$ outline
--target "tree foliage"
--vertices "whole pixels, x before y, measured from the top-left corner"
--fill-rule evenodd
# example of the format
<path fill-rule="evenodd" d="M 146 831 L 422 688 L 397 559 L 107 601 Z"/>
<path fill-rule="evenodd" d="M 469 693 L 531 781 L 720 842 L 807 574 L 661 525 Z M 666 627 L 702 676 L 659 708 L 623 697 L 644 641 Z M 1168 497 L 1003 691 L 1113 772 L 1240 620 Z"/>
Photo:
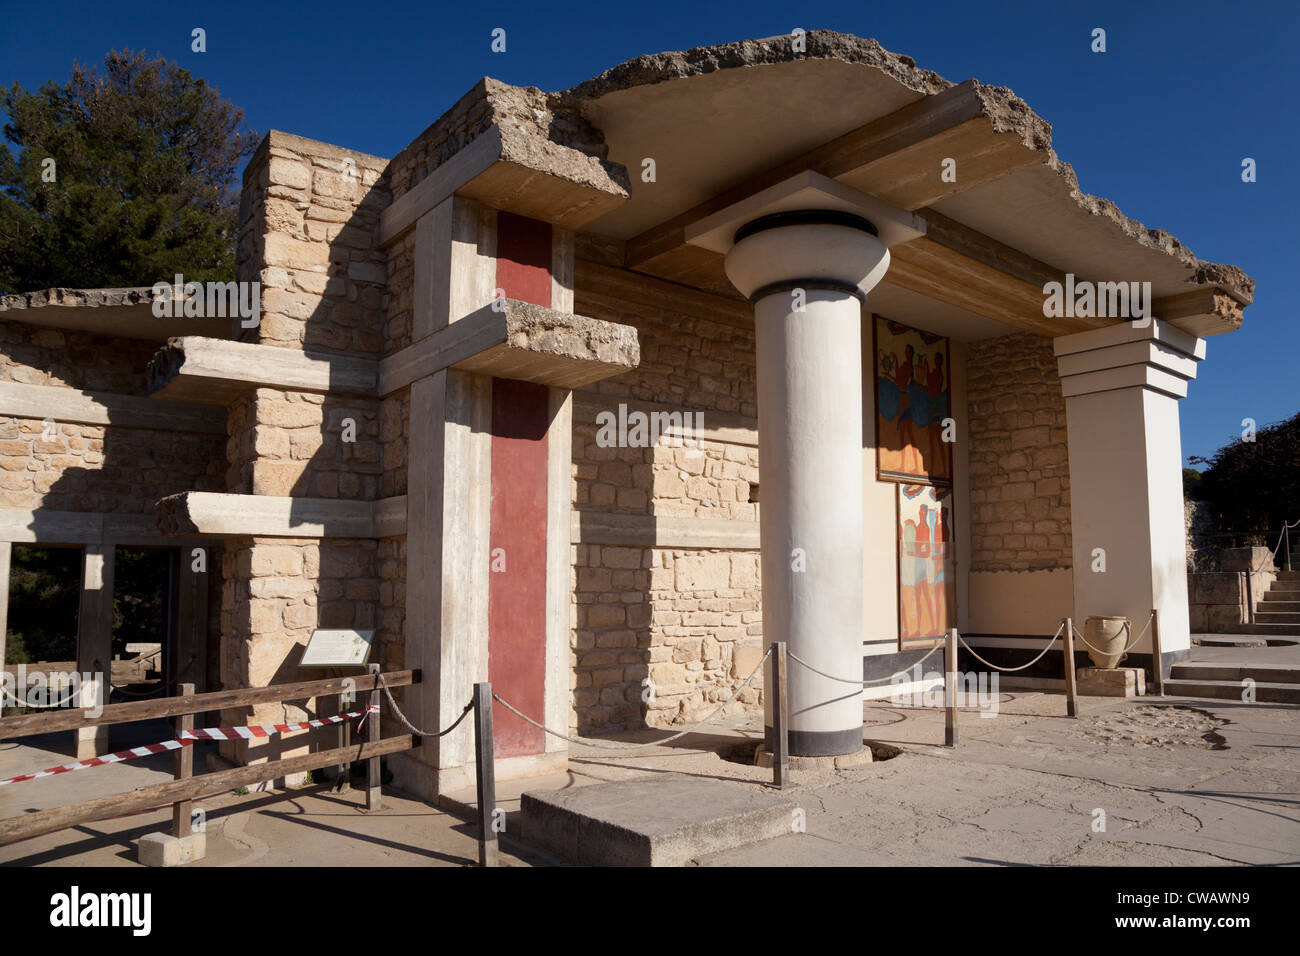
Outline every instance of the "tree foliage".
<path fill-rule="evenodd" d="M 1192 457 L 1190 461 L 1206 465 L 1198 489 L 1198 496 L 1207 502 L 1219 528 L 1226 531 L 1269 531 L 1269 547 L 1273 544 L 1284 520 L 1294 521 L 1300 517 L 1300 413 L 1290 419 L 1258 429 L 1252 442 L 1238 439 L 1223 447 L 1210 457 Z"/>
<path fill-rule="evenodd" d="M 243 158 L 255 149 L 257 133 L 239 131 L 244 115 L 202 79 L 160 56 L 149 61 L 143 52 L 124 50 L 107 53 L 102 71 L 76 64 L 67 83 L 47 83 L 34 93 L 16 85 L 0 92 L 0 106 L 8 117 L 3 132 L 15 149 L 0 149 L 0 292 L 30 291 L 53 287 L 128 287 L 171 281 L 177 272 L 194 281 L 228 281 L 234 278 L 237 219 L 236 173 Z"/>

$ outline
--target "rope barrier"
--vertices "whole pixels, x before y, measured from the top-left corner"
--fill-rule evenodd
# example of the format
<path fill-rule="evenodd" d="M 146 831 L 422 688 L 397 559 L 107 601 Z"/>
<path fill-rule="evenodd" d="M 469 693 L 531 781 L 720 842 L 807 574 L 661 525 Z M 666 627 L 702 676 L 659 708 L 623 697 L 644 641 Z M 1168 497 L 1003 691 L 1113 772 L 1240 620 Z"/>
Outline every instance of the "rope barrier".
<path fill-rule="evenodd" d="M 693 732 L 711 720 L 738 697 L 760 671 L 771 652 L 770 646 L 753 671 L 736 689 L 730 697 L 716 708 L 704 719 L 672 736 L 649 744 L 629 746 L 592 741 L 560 733 L 547 727 L 524 714 L 494 692 L 492 698 L 526 722 L 550 735 L 579 745 L 614 751 L 626 754 L 658 748 Z"/>
<path fill-rule="evenodd" d="M 473 707 L 473 700 L 467 703 L 459 716 L 449 727 L 439 732 L 426 732 L 415 727 L 406 717 L 394 700 L 381 672 L 376 675 L 380 687 L 393 711 L 407 731 L 417 736 L 424 737 L 441 738 L 456 729 Z"/>
<path fill-rule="evenodd" d="M 1276 563 L 1277 553 L 1281 546 L 1288 530 L 1296 528 L 1300 528 L 1300 517 L 1293 523 L 1289 523 L 1283 520 L 1283 527 L 1279 535 L 1279 539 L 1272 552 L 1272 557 Z"/>
<path fill-rule="evenodd" d="M 1143 629 L 1138 635 L 1120 654 L 1125 654 L 1135 646 L 1147 632 L 1154 618 L 1154 609 Z M 1092 645 L 1076 627 L 1073 628 L 1074 633 L 1082 643 L 1095 652 L 1104 656 L 1111 656 L 1108 652 L 1102 650 Z M 1131 634 L 1131 628 L 1127 621 L 1124 626 Z"/>
<path fill-rule="evenodd" d="M 1038 655 L 1026 664 L 1013 668 L 1003 668 L 993 664 L 980 657 L 970 645 L 958 634 L 959 641 L 973 657 L 985 665 L 995 670 L 1008 673 L 1023 670 L 1031 666 L 1041 659 L 1054 644 L 1066 625 L 1064 619 L 1048 643 Z"/>
<path fill-rule="evenodd" d="M 944 646 L 943 644 L 936 644 L 930 651 L 906 669 L 898 671 L 886 677 L 862 681 L 845 679 L 831 675 L 817 669 L 791 652 L 787 651 L 787 657 L 816 674 L 830 680 L 846 684 L 865 687 L 873 684 L 882 683 L 887 680 L 891 680 L 900 674 L 905 674 L 907 670 L 918 666 Z"/>

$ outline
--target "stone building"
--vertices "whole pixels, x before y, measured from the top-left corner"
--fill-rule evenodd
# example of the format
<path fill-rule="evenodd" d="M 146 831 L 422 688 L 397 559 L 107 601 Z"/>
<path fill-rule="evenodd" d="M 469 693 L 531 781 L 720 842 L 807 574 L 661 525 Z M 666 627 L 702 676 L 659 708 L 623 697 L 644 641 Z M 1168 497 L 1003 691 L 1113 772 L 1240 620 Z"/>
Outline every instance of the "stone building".
<path fill-rule="evenodd" d="M 154 318 L 150 290 L 52 291 L 3 301 L 2 445 L 4 538 L 85 547 L 82 660 L 104 653 L 103 588 L 111 588 L 114 546 L 177 547 L 180 603 L 172 663 L 208 658 L 207 687 L 287 681 L 313 628 L 374 629 L 376 662 L 424 675 L 399 698 L 412 721 L 427 728 L 451 723 L 480 679 L 550 728 L 680 727 L 727 700 L 775 639 L 823 671 L 871 680 L 911 666 L 938 628 L 955 625 L 983 653 L 1019 663 L 1069 616 L 1124 615 L 1139 627 L 1156 607 L 1167 660 L 1189 648 L 1178 407 L 1211 336 L 1237 329 L 1254 283 L 1236 267 L 1202 262 L 1174 238 L 1085 193 L 1051 147 L 1049 125 L 1008 90 L 971 80 L 955 85 L 868 39 L 817 32 L 637 58 L 559 94 L 484 79 L 392 160 L 272 131 L 244 171 L 238 278 L 261 284 L 259 321 Z M 860 696 L 792 664 L 794 753 L 841 753 L 861 747 Z M 392 761 L 400 785 L 423 796 L 473 783 L 469 725 Z M 564 766 L 568 745 L 497 709 L 499 777 L 546 773 Z M 1071 293 L 1090 284 L 1130 312 L 1085 307 Z M 759 681 L 729 706 L 733 713 L 762 707 Z M 206 574 L 189 570 L 196 547 L 210 554 Z M 247 760 L 278 753 L 273 744 L 230 756 Z M 1131 660 L 1151 666 L 1149 636 Z M 1051 282 L 1070 300 L 1054 309 Z M 1041 666 L 1059 675 L 1059 652 Z"/>

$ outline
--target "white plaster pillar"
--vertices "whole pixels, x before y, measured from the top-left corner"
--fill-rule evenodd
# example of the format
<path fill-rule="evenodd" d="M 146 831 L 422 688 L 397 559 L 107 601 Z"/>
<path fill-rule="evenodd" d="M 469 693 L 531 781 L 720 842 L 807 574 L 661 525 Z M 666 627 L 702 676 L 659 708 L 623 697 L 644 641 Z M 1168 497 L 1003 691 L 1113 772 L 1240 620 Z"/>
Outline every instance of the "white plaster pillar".
<path fill-rule="evenodd" d="M 1177 659 L 1190 647 L 1187 594 L 1182 466 L 1178 405 L 1205 354 L 1205 341 L 1157 319 L 1143 329 L 1127 323 L 1058 338 L 1053 341 L 1066 404 L 1069 456 L 1073 561 L 1074 619 L 1081 630 L 1087 616 L 1128 616 L 1137 637 L 1155 608 L 1159 613 L 1162 656 Z M 1149 630 L 1129 653 L 1148 659 L 1152 649 Z"/>
<path fill-rule="evenodd" d="M 889 244 L 919 236 L 924 228 L 915 217 L 808 171 L 715 214 L 687 230 L 687 241 L 725 253 L 727 278 L 755 305 L 760 466 L 763 491 L 760 519 L 764 637 L 768 641 L 785 641 L 791 653 L 821 671 L 851 680 L 862 679 L 864 634 L 861 305 L 889 267 Z M 823 677 L 794 661 L 788 669 L 790 754 L 804 756 L 851 754 L 862 748 L 862 688 Z"/>
<path fill-rule="evenodd" d="M 727 275 L 740 291 L 755 300 L 759 443 L 764 493 L 760 524 L 764 631 L 769 640 L 786 640 L 789 651 L 826 673 L 857 679 L 862 674 L 863 595 L 861 587 L 863 483 L 861 464 L 861 300 L 888 267 L 888 251 L 864 220 L 838 215 L 833 223 L 816 210 L 768 217 L 747 227 L 761 230 L 747 235 L 744 228 L 726 261 Z M 796 755 L 853 754 L 863 746 L 861 690 L 794 664 L 789 668 L 790 752 Z"/>

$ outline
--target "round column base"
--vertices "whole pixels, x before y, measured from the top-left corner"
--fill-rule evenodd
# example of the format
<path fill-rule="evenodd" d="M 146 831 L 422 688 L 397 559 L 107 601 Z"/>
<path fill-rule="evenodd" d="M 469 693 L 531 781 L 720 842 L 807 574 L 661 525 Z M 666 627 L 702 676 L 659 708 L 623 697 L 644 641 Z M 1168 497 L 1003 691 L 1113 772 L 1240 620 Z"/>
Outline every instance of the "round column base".
<path fill-rule="evenodd" d="M 796 756 L 792 755 L 788 757 L 788 766 L 791 771 L 802 772 L 828 773 L 839 770 L 851 769 L 872 763 L 874 759 L 872 750 L 868 747 L 864 747 L 857 753 L 842 755 L 808 756 Z M 755 765 L 769 770 L 772 766 L 772 752 L 760 745 L 755 752 Z"/>
<path fill-rule="evenodd" d="M 858 754 L 863 748 L 863 730 L 860 726 L 839 731 L 788 731 L 788 744 L 790 757 L 831 757 Z M 772 731 L 771 726 L 765 726 L 764 731 L 765 748 L 771 749 Z"/>

